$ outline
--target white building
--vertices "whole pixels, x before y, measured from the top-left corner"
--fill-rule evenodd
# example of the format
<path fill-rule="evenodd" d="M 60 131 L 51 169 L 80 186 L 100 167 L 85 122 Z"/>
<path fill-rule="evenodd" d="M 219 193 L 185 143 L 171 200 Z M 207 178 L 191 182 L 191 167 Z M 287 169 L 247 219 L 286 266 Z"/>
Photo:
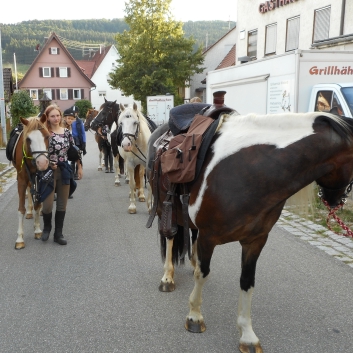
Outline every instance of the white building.
<path fill-rule="evenodd" d="M 297 49 L 353 50 L 353 0 L 274 0 L 266 1 L 262 0 L 252 1 L 238 0 L 237 13 L 237 24 L 238 34 L 236 42 L 236 64 L 266 57 L 272 55 L 280 54 Z"/>
<path fill-rule="evenodd" d="M 97 87 L 91 91 L 91 104 L 95 109 L 99 110 L 100 106 L 105 102 L 104 98 L 109 101 L 117 101 L 118 104 L 122 104 L 126 106 L 132 106 L 134 99 L 132 96 L 125 96 L 120 90 L 111 88 L 108 82 L 109 77 L 109 73 L 113 71 L 116 66 L 116 61 L 119 57 L 118 51 L 114 45 L 101 48 L 101 50 L 96 52 L 92 57 L 87 60 L 81 60 L 77 61 L 78 64 L 84 72 Z M 140 102 L 136 102 L 139 106 L 140 106 Z"/>

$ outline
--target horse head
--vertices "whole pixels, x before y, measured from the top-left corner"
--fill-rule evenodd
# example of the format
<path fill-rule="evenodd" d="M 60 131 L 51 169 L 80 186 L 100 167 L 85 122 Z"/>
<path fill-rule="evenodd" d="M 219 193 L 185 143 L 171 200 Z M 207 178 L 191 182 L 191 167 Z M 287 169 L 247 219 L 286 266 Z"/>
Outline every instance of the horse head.
<path fill-rule="evenodd" d="M 121 127 L 122 135 L 121 147 L 127 152 L 131 152 L 135 141 L 137 140 L 140 130 L 141 113 L 138 108 L 134 101 L 133 108 L 127 108 L 120 104 L 120 113 L 118 121 L 119 126 Z"/>
<path fill-rule="evenodd" d="M 27 119 L 19 118 L 24 126 L 23 137 L 23 146 L 22 148 L 23 160 L 27 159 L 32 160 L 32 164 L 35 166 L 38 171 L 43 171 L 47 169 L 49 165 L 49 155 L 48 151 L 49 139 L 50 134 L 45 125 L 46 118 L 44 114 L 39 120 L 37 117 L 32 117 Z"/>
<path fill-rule="evenodd" d="M 116 123 L 119 115 L 119 106 L 116 102 L 116 100 L 114 101 L 107 101 L 105 98 L 105 103 L 103 103 L 98 114 L 92 122 L 90 128 L 96 132 L 99 126 L 108 125 L 110 128 L 115 120 Z"/>
<path fill-rule="evenodd" d="M 87 112 L 86 117 L 85 124 L 84 122 L 84 127 L 85 131 L 88 131 L 93 120 L 97 115 L 98 113 L 98 111 L 94 109 L 89 109 Z"/>

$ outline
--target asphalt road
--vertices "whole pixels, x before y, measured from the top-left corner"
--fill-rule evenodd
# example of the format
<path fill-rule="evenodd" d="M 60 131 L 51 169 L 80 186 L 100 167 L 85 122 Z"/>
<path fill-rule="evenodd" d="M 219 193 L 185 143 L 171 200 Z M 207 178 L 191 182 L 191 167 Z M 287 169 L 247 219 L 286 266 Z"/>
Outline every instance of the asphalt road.
<path fill-rule="evenodd" d="M 188 299 L 193 287 L 192 269 L 189 262 L 175 270 L 176 290 L 172 293 L 160 293 L 157 288 L 164 271 L 160 256 L 156 222 L 151 230 L 144 227 L 148 217 L 146 205 L 139 202 L 136 216 L 128 214 L 128 185 L 114 187 L 114 175 L 97 171 L 98 151 L 92 135 L 88 134 L 88 152 L 84 159 L 84 178 L 79 182 L 73 199 L 69 201 L 64 233 L 69 245 L 60 246 L 53 242 L 52 234 L 47 243 L 34 239 L 32 220 L 25 220 L 25 249 L 18 251 L 14 249 L 17 227 L 17 190 L 15 184 L 0 196 L 0 353 L 55 353 L 167 352 L 220 353 L 237 352 L 239 336 L 236 326 L 237 305 L 240 270 L 240 245 L 235 243 L 217 247 L 212 261 L 210 278 L 204 289 L 202 309 L 207 328 L 204 334 L 191 334 L 183 328 L 188 309 Z M 253 327 L 261 342 L 265 353 L 351 353 L 353 345 L 352 325 L 353 321 L 353 269 L 287 232 L 275 226 L 258 262 L 252 313 Z"/>

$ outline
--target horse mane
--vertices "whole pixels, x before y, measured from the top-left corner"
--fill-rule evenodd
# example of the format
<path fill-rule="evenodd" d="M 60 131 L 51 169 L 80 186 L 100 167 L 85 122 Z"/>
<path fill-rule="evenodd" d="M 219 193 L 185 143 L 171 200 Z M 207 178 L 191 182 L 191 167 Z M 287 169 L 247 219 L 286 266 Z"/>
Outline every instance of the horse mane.
<path fill-rule="evenodd" d="M 42 129 L 42 128 L 46 130 L 47 130 L 46 126 L 43 124 L 41 122 L 38 117 L 34 116 L 35 117 L 30 117 L 25 119 L 28 120 L 28 124 L 26 125 L 24 125 L 23 136 L 24 141 L 25 141 L 30 133 L 35 130 Z"/>

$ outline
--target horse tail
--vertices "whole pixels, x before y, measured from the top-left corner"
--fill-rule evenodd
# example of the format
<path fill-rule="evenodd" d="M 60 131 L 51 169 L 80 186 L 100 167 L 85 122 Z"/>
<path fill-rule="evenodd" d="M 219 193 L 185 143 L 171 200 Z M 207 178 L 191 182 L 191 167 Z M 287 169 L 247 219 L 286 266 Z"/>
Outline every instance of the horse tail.
<path fill-rule="evenodd" d="M 185 257 L 183 258 L 180 257 L 183 251 L 184 245 L 184 234 L 183 227 L 178 225 L 177 229 L 177 233 L 174 236 L 173 240 L 172 259 L 172 263 L 175 265 L 183 265 L 185 262 Z M 160 235 L 160 245 L 162 261 L 165 261 L 166 257 L 166 237 L 162 235 Z"/>

